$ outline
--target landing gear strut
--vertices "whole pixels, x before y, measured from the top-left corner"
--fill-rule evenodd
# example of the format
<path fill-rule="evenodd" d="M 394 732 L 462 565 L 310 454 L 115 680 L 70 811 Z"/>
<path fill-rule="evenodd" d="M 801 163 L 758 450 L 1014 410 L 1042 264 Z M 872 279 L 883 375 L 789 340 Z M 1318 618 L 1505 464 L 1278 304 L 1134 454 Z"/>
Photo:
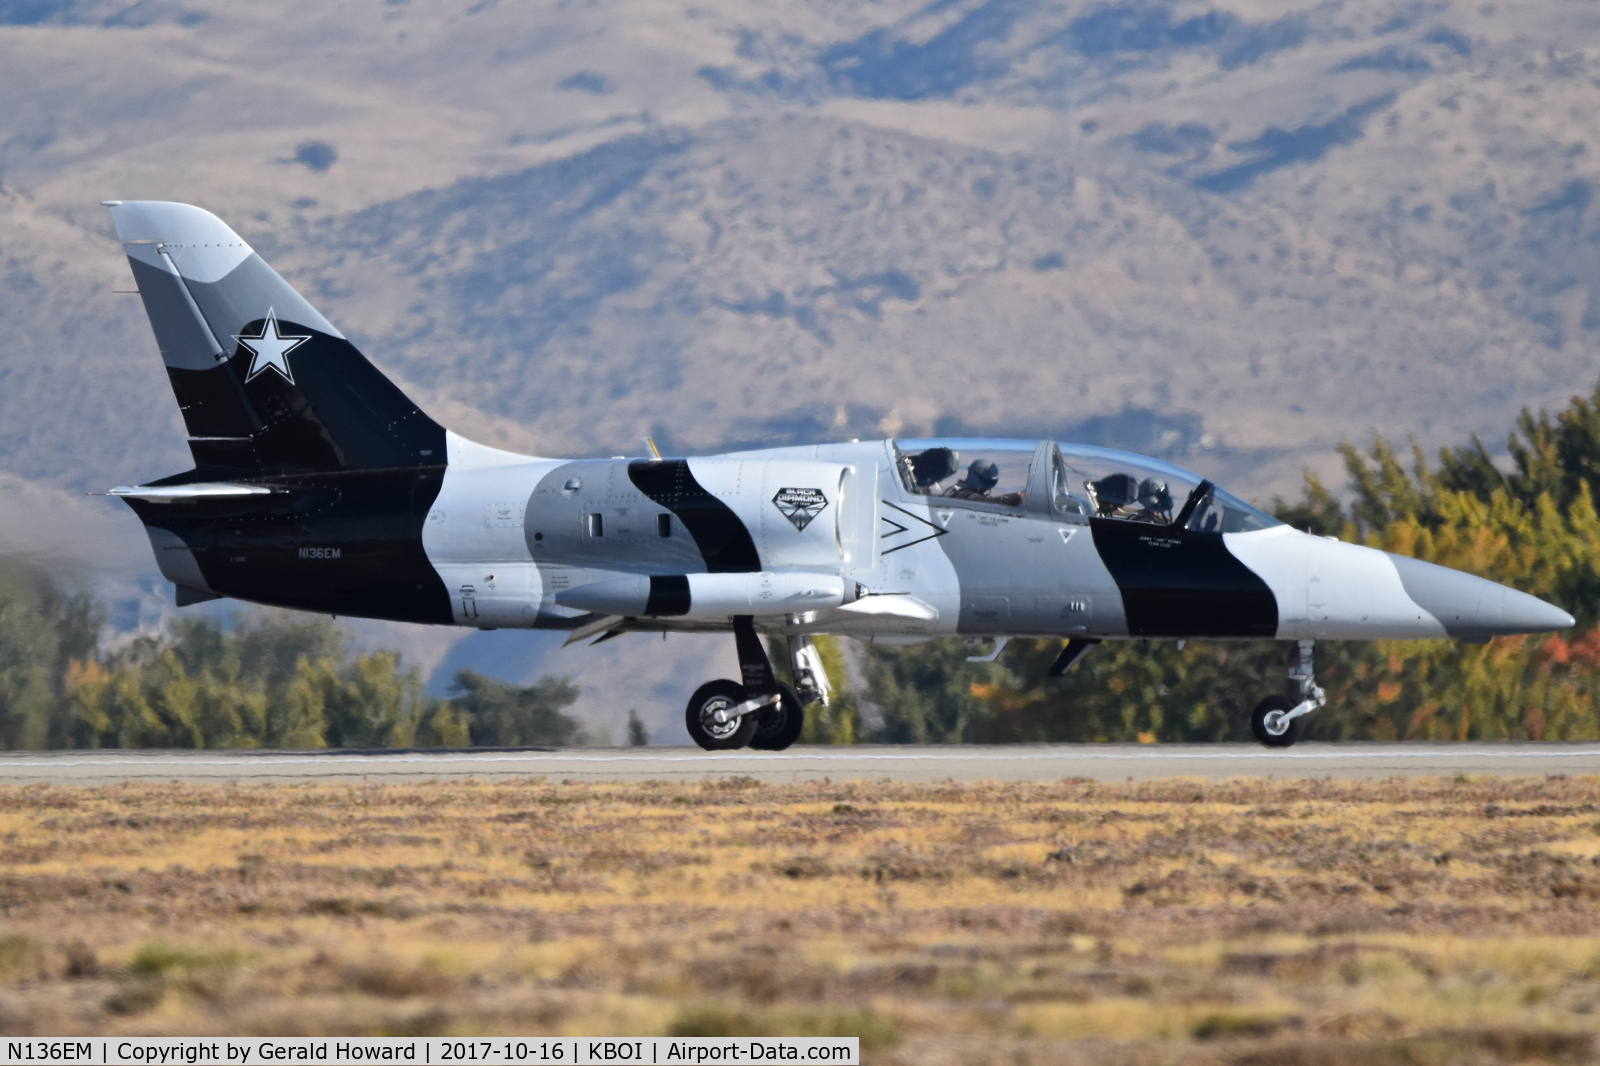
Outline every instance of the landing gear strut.
<path fill-rule="evenodd" d="M 788 639 L 791 673 L 795 681 L 795 687 L 777 683 L 782 697 L 779 703 L 760 712 L 756 733 L 750 744 L 754 749 L 775 751 L 786 749 L 799 739 L 804 727 L 804 705 L 818 701 L 826 708 L 831 695 L 831 689 L 819 655 L 809 636 L 797 635 Z"/>
<path fill-rule="evenodd" d="M 728 680 L 711 681 L 697 690 L 686 709 L 686 728 L 694 742 L 705 750 L 729 750 L 747 746 L 759 750 L 782 750 L 795 743 L 804 728 L 804 701 L 820 700 L 826 705 L 830 689 L 818 656 L 808 637 L 790 638 L 791 665 L 800 691 L 778 681 L 750 616 L 738 616 L 733 621 L 743 684 Z"/>
<path fill-rule="evenodd" d="M 1303 716 L 1325 704 L 1325 691 L 1315 683 L 1313 671 L 1313 640 L 1300 640 L 1290 654 L 1287 677 L 1298 685 L 1300 698 L 1298 702 L 1284 695 L 1269 696 L 1256 706 L 1251 719 L 1252 733 L 1259 742 L 1268 747 L 1287 748 L 1299 739 L 1304 729 Z"/>

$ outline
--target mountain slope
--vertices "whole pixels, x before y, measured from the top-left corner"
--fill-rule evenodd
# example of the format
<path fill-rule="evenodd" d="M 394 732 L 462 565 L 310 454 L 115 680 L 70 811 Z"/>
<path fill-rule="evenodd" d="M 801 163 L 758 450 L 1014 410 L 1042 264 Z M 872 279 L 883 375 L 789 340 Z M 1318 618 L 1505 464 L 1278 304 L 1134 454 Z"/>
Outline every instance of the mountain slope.
<path fill-rule="evenodd" d="M 680 5 L 636 1 L 542 8 L 476 3 L 339 5 L 26 0 L 0 9 L 0 263 L 0 461 L 12 503 L 54 493 L 49 513 L 93 515 L 70 551 L 104 560 L 144 557 L 132 516 L 66 495 L 174 472 L 188 465 L 179 421 L 137 300 L 99 199 L 158 198 L 199 202 L 225 217 L 420 401 L 460 433 L 555 455 L 630 452 L 647 431 L 676 450 L 944 430 L 1071 437 L 1159 452 L 1257 498 L 1295 494 L 1304 465 L 1334 472 L 1333 445 L 1370 429 L 1435 446 L 1483 432 L 1494 444 L 1520 405 L 1559 405 L 1600 374 L 1600 229 L 1596 225 L 1600 11 L 1574 0 L 1529 6 L 1360 2 L 1311 5 L 978 0 Z M 11 522 L 4 535 L 21 550 L 57 547 L 45 525 Z"/>

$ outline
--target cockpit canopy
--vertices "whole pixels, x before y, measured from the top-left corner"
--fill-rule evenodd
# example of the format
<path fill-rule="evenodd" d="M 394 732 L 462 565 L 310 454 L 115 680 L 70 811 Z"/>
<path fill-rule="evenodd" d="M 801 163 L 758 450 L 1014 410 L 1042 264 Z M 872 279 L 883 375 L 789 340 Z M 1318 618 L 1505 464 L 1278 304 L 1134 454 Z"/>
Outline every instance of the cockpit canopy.
<path fill-rule="evenodd" d="M 1194 532 L 1245 532 L 1280 525 L 1280 521 L 1188 471 L 1157 459 L 1122 451 L 1078 444 L 978 439 L 908 439 L 894 442 L 900 479 L 908 492 L 1006 509 L 1046 511 L 1068 522 L 1086 522 L 1090 516 L 1162 526 L 1180 525 Z M 1050 499 L 1028 501 L 1029 489 Z M 1039 459 L 1049 466 L 1040 473 L 1032 468 Z"/>

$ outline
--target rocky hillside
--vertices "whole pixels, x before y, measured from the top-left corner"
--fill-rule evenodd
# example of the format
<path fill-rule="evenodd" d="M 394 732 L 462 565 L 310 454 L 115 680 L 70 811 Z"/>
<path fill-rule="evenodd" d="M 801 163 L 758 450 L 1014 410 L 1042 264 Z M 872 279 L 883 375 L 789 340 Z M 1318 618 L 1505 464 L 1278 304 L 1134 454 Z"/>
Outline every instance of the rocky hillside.
<path fill-rule="evenodd" d="M 77 559 L 104 580 L 130 581 L 140 533 L 131 518 L 64 495 L 183 468 L 181 428 L 138 304 L 99 199 L 189 199 L 223 215 L 451 428 L 488 442 L 561 454 L 632 452 L 646 431 L 686 452 L 750 443 L 949 430 L 1074 437 L 1158 452 L 1262 498 L 1295 492 L 1302 467 L 1332 468 L 1332 445 L 1372 429 L 1432 445 L 1501 432 L 1520 405 L 1559 405 L 1600 374 L 1600 242 L 1591 208 L 1600 148 L 1600 13 L 1588 4 L 1232 3 L 932 2 L 495 4 L 0 0 L 0 322 L 0 461 L 10 493 L 44 494 L 104 534 L 96 551 L 47 536 L 11 508 L 0 508 L 4 546 Z"/>

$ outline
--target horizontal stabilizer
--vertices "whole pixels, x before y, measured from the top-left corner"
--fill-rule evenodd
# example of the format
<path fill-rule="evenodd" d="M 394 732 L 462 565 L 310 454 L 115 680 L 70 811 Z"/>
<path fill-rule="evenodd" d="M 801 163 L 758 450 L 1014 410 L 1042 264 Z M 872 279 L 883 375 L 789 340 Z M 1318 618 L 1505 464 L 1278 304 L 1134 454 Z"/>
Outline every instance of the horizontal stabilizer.
<path fill-rule="evenodd" d="M 207 482 L 165 486 L 120 486 L 110 489 L 107 494 L 114 497 L 136 499 L 156 503 L 165 503 L 190 500 L 265 495 L 270 495 L 272 490 L 264 486 L 219 482 Z"/>

